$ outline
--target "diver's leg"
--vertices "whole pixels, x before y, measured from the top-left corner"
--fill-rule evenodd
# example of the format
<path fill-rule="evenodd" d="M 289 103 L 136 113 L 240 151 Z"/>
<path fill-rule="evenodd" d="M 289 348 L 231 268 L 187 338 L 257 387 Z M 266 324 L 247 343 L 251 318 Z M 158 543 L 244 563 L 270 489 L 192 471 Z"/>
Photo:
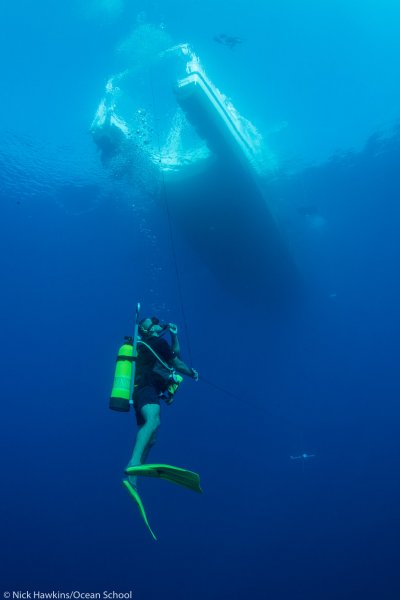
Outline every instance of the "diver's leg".
<path fill-rule="evenodd" d="M 141 463 L 144 464 L 147 462 L 148 455 L 151 449 L 154 445 L 156 440 L 156 431 L 155 431 L 150 439 L 148 444 L 144 451 L 143 456 L 142 454 L 142 459 Z"/>
<path fill-rule="evenodd" d="M 160 424 L 160 404 L 147 404 L 142 407 L 141 412 L 145 423 L 140 427 L 138 431 L 132 456 L 126 468 L 141 465 L 145 460 L 152 445 L 154 445 L 156 433 Z M 136 486 L 136 476 L 129 476 L 128 479 L 132 486 Z"/>

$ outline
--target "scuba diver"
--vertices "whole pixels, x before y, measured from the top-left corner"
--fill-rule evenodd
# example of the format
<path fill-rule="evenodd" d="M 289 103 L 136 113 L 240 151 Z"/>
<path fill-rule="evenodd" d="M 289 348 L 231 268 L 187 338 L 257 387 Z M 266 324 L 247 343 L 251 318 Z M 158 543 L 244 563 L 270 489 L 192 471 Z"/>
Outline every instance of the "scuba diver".
<path fill-rule="evenodd" d="M 133 336 L 125 336 L 125 342 L 119 349 L 109 407 L 118 412 L 128 413 L 132 405 L 135 411 L 138 430 L 132 456 L 125 470 L 125 478 L 121 481 L 137 507 L 144 522 L 153 539 L 157 539 L 150 526 L 143 503 L 137 491 L 136 478 L 140 476 L 162 479 L 201 494 L 200 478 L 199 474 L 184 468 L 166 464 L 149 464 L 145 462 L 151 448 L 154 444 L 157 430 L 160 424 L 160 400 L 164 400 L 167 404 L 171 404 L 184 375 L 188 376 L 198 381 L 198 371 L 187 366 L 181 359 L 177 325 L 170 323 L 163 323 L 156 317 L 139 320 L 140 302 L 136 307 L 136 312 Z M 162 337 L 169 331 L 171 338 L 171 344 Z"/>
<path fill-rule="evenodd" d="M 136 372 L 134 390 L 132 395 L 138 430 L 132 456 L 126 468 L 130 485 L 136 490 L 136 475 L 129 475 L 129 470 L 144 464 L 147 459 L 149 452 L 155 442 L 156 434 L 160 424 L 160 399 L 164 400 L 167 404 L 171 404 L 173 400 L 173 395 L 183 378 L 179 374 L 185 375 L 197 381 L 199 377 L 196 370 L 188 366 L 180 359 L 180 346 L 178 338 L 178 329 L 176 325 L 171 323 L 161 323 L 157 317 L 141 319 L 138 325 L 139 338 L 137 344 Z M 162 336 L 169 331 L 171 338 L 171 345 Z"/>

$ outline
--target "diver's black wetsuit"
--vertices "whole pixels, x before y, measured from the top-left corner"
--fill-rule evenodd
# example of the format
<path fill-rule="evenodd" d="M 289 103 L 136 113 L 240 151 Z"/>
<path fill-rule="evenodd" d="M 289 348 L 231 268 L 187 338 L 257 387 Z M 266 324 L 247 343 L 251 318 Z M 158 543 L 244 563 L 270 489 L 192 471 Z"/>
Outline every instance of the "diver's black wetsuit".
<path fill-rule="evenodd" d="M 138 426 L 142 426 L 145 422 L 141 413 L 142 407 L 147 404 L 160 404 L 160 395 L 165 389 L 161 381 L 153 372 L 153 368 L 157 360 L 152 352 L 145 345 L 150 346 L 163 361 L 168 364 L 175 358 L 176 354 L 172 349 L 165 339 L 157 337 L 151 337 L 143 340 L 145 343 L 138 343 L 138 356 L 136 362 L 135 384 L 133 396 L 134 406 L 136 414 L 136 418 Z"/>

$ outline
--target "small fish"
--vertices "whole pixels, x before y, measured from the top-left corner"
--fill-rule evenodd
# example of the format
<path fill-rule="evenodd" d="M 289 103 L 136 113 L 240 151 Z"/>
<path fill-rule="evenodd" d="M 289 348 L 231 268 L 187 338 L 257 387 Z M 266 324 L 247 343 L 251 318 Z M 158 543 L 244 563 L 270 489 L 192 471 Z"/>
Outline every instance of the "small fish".
<path fill-rule="evenodd" d="M 238 45 L 243 43 L 242 39 L 236 36 L 229 36 L 223 33 L 219 34 L 212 39 L 217 43 L 224 45 L 230 48 L 231 50 Z"/>
<path fill-rule="evenodd" d="M 303 454 L 296 456 L 290 456 L 290 459 L 295 460 L 300 460 L 298 459 L 305 460 L 316 456 L 315 454 L 311 454 L 303 453 Z"/>

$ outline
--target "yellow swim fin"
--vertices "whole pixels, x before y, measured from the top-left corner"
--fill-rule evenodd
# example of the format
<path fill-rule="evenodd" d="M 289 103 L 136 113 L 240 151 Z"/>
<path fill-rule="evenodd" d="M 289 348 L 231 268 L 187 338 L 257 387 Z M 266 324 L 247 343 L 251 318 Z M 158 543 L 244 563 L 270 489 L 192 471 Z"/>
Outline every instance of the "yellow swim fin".
<path fill-rule="evenodd" d="M 157 541 L 157 539 L 151 528 L 149 524 L 143 504 L 138 493 L 130 483 L 128 480 L 124 479 L 122 482 L 128 491 L 130 495 L 137 505 L 139 509 L 141 515 L 147 527 L 153 538 L 153 539 Z"/>
<path fill-rule="evenodd" d="M 194 472 L 178 467 L 162 464 L 145 464 L 140 466 L 128 467 L 125 472 L 130 476 L 135 476 L 139 475 L 164 479 L 176 484 L 192 490 L 198 493 L 202 493 L 202 490 L 200 486 L 200 478 L 198 474 Z"/>

